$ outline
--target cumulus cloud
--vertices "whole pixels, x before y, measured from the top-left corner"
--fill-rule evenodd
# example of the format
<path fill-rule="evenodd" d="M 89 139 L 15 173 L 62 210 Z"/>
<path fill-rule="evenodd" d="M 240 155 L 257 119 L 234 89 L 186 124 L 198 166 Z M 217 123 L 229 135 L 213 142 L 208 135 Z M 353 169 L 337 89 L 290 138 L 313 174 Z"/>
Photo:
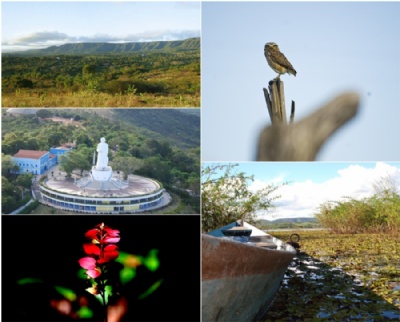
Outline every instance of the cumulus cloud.
<path fill-rule="evenodd" d="M 61 45 L 67 43 L 92 42 L 106 42 L 115 43 L 138 42 L 161 41 L 183 40 L 187 38 L 198 37 L 200 36 L 200 30 L 150 30 L 148 31 L 125 35 L 118 35 L 98 34 L 87 36 L 71 36 L 65 33 L 54 31 L 39 31 L 24 35 L 18 36 L 12 39 L 6 40 L 2 43 L 3 52 L 45 48 L 54 45 Z"/>
<path fill-rule="evenodd" d="M 352 165 L 338 171 L 336 176 L 321 183 L 308 180 L 300 182 L 296 182 L 280 187 L 277 192 L 281 197 L 273 204 L 277 207 L 270 213 L 261 210 L 258 214 L 262 219 L 274 219 L 288 217 L 307 217 L 311 216 L 317 212 L 320 205 L 328 201 L 336 201 L 341 200 L 345 197 L 350 197 L 360 199 L 371 196 L 376 192 L 374 186 L 378 182 L 383 178 L 390 177 L 397 188 L 400 190 L 400 168 L 385 163 L 379 162 L 372 168 L 363 167 L 362 165 Z M 254 180 L 254 188 L 258 189 L 264 187 L 272 182 L 261 183 L 262 182 Z"/>

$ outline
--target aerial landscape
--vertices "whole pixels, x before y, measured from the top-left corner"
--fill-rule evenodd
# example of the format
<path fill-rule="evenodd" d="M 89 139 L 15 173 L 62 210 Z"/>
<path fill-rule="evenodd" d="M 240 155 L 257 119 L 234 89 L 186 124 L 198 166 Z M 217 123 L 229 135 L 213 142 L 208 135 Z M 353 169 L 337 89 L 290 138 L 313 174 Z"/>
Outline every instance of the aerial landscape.
<path fill-rule="evenodd" d="M 38 194 L 39 198 L 35 199 L 31 191 L 38 184 L 42 185 L 42 180 L 60 182 L 61 178 L 71 186 L 76 186 L 77 180 L 85 178 L 85 174 L 94 173 L 93 169 L 96 147 L 103 136 L 109 147 L 108 153 L 109 163 L 118 179 L 123 181 L 134 175 L 151 179 L 158 187 L 162 187 L 168 192 L 172 199 L 168 206 L 155 213 L 199 213 L 200 187 L 199 179 L 200 157 L 200 116 L 199 109 L 154 109 L 148 110 L 134 109 L 25 109 L 2 109 L 2 213 L 9 213 L 19 209 L 18 213 L 29 214 L 61 214 L 65 212 L 57 208 L 49 207 L 41 200 L 43 193 Z M 28 207 L 23 207 L 31 200 Z M 35 160 L 41 160 L 39 165 Z"/>

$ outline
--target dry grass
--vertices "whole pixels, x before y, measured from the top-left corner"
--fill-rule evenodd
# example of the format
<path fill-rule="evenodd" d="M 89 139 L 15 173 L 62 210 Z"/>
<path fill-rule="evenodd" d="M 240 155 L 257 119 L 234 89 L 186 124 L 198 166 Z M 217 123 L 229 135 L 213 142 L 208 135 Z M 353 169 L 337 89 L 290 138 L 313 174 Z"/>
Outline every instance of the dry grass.
<path fill-rule="evenodd" d="M 33 91 L 26 90 L 13 93 L 3 93 L 2 102 L 2 107 L 88 107 L 92 108 L 99 107 L 200 107 L 200 95 L 157 95 L 151 94 L 129 95 L 121 95 L 119 94 L 113 95 L 105 93 L 92 93 L 83 91 L 79 92 L 68 92 L 48 93 L 40 95 Z"/>

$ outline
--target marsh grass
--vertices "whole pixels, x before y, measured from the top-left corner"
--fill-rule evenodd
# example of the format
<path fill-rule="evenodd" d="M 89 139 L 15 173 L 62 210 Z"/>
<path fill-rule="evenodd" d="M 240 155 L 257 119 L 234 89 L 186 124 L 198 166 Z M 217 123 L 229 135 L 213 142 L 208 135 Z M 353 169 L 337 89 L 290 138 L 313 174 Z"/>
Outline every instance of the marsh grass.
<path fill-rule="evenodd" d="M 328 228 L 337 233 L 393 233 L 395 234 L 400 233 L 400 195 L 392 191 L 387 190 L 369 197 L 359 200 L 352 198 L 346 198 L 341 201 L 330 201 L 320 206 L 319 212 L 315 215 L 320 224 L 324 227 Z"/>
<path fill-rule="evenodd" d="M 291 233 L 299 233 L 301 237 L 300 243 L 301 251 L 294 260 L 288 270 L 282 287 L 263 321 L 392 321 L 398 321 L 400 317 L 400 234 L 378 234 L 374 233 L 362 234 L 336 234 L 326 230 L 314 230 L 312 231 L 297 231 L 271 232 L 276 237 L 288 242 Z"/>

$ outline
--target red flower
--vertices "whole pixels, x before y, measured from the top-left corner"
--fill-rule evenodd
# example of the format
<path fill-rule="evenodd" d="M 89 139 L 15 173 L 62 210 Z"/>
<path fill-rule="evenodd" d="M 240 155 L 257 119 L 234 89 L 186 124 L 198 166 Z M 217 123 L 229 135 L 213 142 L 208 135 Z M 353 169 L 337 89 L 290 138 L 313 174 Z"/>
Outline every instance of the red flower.
<path fill-rule="evenodd" d="M 85 253 L 88 255 L 100 255 L 100 251 L 101 251 L 100 247 L 99 247 L 95 245 L 90 243 L 87 243 L 83 245 Z"/>
<path fill-rule="evenodd" d="M 104 248 L 103 253 L 103 255 L 97 262 L 100 264 L 108 262 L 113 260 L 117 258 L 119 254 L 117 250 L 117 246 L 115 245 L 108 245 Z"/>
<path fill-rule="evenodd" d="M 79 261 L 80 266 L 86 269 L 86 274 L 93 279 L 99 277 L 106 267 L 104 265 L 116 259 L 119 256 L 118 247 L 114 244 L 120 241 L 119 230 L 115 230 L 107 226 L 103 223 L 95 226 L 96 228 L 90 230 L 85 233 L 85 237 L 91 240 L 91 243 L 85 243 L 83 246 L 84 251 L 88 257 L 81 258 Z"/>

